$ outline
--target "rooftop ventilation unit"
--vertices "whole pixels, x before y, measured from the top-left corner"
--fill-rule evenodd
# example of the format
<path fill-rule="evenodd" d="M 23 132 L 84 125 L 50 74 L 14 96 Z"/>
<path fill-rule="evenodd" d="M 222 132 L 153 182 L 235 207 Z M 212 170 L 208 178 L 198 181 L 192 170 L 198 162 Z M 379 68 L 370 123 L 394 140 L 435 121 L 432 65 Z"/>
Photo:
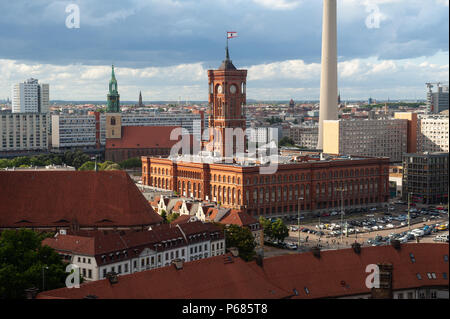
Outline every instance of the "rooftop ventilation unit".
<path fill-rule="evenodd" d="M 315 248 L 314 246 L 311 250 L 313 254 L 315 257 L 320 259 L 320 247 L 315 246 Z"/>
<path fill-rule="evenodd" d="M 233 257 L 238 257 L 239 255 L 239 251 L 237 247 L 230 247 L 229 250 Z"/>
<path fill-rule="evenodd" d="M 356 242 L 352 244 L 352 247 L 354 251 L 356 254 L 360 254 L 361 252 L 361 244 L 360 244 Z"/>
<path fill-rule="evenodd" d="M 396 250 L 400 250 L 401 248 L 401 244 L 399 240 L 391 240 L 391 244 Z"/>
<path fill-rule="evenodd" d="M 117 273 L 113 272 L 110 272 L 106 274 L 106 278 L 109 280 L 110 284 L 114 284 L 118 283 L 118 278 Z"/>
<path fill-rule="evenodd" d="M 174 265 L 176 270 L 180 270 L 183 269 L 183 260 L 178 258 L 173 260 L 172 259 L 172 264 Z"/>

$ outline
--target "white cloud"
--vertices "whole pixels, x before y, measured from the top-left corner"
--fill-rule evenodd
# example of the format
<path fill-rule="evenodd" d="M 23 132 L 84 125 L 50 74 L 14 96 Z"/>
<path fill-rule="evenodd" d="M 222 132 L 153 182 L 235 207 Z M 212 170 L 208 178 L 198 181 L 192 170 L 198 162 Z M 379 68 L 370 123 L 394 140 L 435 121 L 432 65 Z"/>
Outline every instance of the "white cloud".
<path fill-rule="evenodd" d="M 425 98 L 425 81 L 445 81 L 449 76 L 448 52 L 441 52 L 437 55 L 429 58 L 421 58 L 405 60 L 380 60 L 376 58 L 356 59 L 340 62 L 338 66 L 339 76 L 339 88 L 345 98 L 359 98 L 371 96 L 375 98 Z M 75 64 L 64 66 L 45 64 L 29 64 L 0 58 L 0 99 L 10 96 L 12 84 L 21 82 L 28 78 L 33 77 L 50 84 L 50 98 L 65 100 L 105 100 L 112 67 L 108 65 L 98 65 L 90 66 Z M 140 89 L 145 100 L 207 100 L 207 70 L 202 62 L 188 64 L 182 64 L 166 67 L 126 68 L 115 64 L 115 71 L 122 100 L 137 100 Z M 319 63 L 307 63 L 302 60 L 288 60 L 245 67 L 248 71 L 247 99 L 318 99 L 319 93 L 321 68 Z"/>
<path fill-rule="evenodd" d="M 253 0 L 255 3 L 269 9 L 278 10 L 286 10 L 293 9 L 300 5 L 302 1 L 296 0 Z"/>

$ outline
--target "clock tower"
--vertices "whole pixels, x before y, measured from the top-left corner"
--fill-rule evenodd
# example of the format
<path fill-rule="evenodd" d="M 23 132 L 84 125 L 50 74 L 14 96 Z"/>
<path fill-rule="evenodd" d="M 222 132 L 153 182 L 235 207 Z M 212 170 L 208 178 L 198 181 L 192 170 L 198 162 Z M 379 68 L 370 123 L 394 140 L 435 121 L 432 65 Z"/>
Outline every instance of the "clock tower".
<path fill-rule="evenodd" d="M 210 115 L 209 122 L 209 127 L 214 131 L 210 131 L 210 149 L 212 145 L 214 151 L 219 152 L 222 156 L 234 154 L 240 150 L 245 151 L 245 137 L 246 121 L 244 111 L 244 107 L 246 104 L 246 82 L 247 70 L 238 70 L 233 64 L 229 56 L 228 46 L 227 46 L 225 59 L 217 70 L 208 70 L 209 86 L 209 111 Z M 230 136 L 226 134 L 227 129 L 241 129 L 244 134 L 242 137 L 234 135 Z M 241 148 L 237 148 L 237 143 L 244 143 Z M 215 130 L 217 136 L 212 135 Z"/>

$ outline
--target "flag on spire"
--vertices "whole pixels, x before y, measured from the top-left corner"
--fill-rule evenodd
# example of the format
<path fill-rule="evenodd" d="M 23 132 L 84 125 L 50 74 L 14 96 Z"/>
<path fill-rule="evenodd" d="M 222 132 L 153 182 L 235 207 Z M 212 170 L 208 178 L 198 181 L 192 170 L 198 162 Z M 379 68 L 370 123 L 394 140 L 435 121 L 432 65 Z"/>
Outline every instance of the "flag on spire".
<path fill-rule="evenodd" d="M 227 39 L 229 39 L 234 38 L 238 36 L 237 34 L 238 33 L 233 31 L 231 32 L 227 32 Z"/>

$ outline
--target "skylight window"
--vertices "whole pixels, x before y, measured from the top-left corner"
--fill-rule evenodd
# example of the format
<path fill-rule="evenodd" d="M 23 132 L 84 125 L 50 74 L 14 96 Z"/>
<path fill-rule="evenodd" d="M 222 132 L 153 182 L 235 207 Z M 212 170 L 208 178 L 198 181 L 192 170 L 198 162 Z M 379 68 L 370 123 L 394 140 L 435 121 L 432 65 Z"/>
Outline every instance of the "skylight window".
<path fill-rule="evenodd" d="M 417 273 L 416 275 L 419 280 L 422 280 L 422 278 L 420 274 L 421 273 Z"/>
<path fill-rule="evenodd" d="M 431 273 L 427 273 L 427 275 L 428 279 L 432 279 Z"/>
<path fill-rule="evenodd" d="M 431 275 L 433 279 L 436 279 L 436 275 L 437 274 L 433 273 Z"/>
<path fill-rule="evenodd" d="M 307 295 L 309 295 L 310 292 L 308 288 L 306 287 L 304 287 L 304 289 Z"/>

